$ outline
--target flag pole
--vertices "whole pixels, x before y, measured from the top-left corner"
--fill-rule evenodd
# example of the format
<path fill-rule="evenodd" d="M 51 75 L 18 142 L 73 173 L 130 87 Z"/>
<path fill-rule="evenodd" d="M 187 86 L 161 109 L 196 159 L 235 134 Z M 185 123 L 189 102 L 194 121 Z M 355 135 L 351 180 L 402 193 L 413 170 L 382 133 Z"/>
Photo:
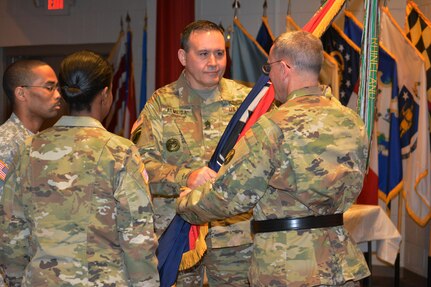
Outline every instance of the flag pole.
<path fill-rule="evenodd" d="M 145 9 L 144 20 L 142 38 L 142 51 L 141 55 L 142 59 L 141 78 L 141 86 L 139 102 L 139 110 L 138 112 L 144 108 L 147 98 L 147 64 L 148 66 L 147 59 L 147 37 L 148 21 L 147 6 L 147 2 L 145 2 Z"/>
<path fill-rule="evenodd" d="M 291 0 L 288 0 L 287 12 L 287 16 L 290 16 L 291 12 Z"/>
<path fill-rule="evenodd" d="M 234 19 L 238 18 L 238 11 L 240 7 L 240 3 L 239 0 L 234 0 L 233 5 L 232 3 L 232 8 L 234 8 Z"/>

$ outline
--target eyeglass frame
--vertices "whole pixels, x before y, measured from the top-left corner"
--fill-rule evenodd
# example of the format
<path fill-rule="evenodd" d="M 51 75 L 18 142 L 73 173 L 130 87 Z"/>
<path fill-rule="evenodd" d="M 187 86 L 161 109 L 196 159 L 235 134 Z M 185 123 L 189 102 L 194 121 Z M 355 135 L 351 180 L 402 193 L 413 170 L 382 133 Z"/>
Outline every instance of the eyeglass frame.
<path fill-rule="evenodd" d="M 271 70 L 271 65 L 277 63 L 281 62 L 285 64 L 290 70 L 291 66 L 288 64 L 282 59 L 279 60 L 271 62 L 264 63 L 262 66 L 262 72 L 267 75 L 269 75 L 269 74 Z"/>
<path fill-rule="evenodd" d="M 59 93 L 60 91 L 60 87 L 58 83 L 55 84 L 51 86 L 45 85 L 22 85 L 19 87 L 26 88 L 35 88 L 33 87 L 39 88 L 43 88 L 47 90 L 48 92 L 53 93 L 56 89 Z"/>

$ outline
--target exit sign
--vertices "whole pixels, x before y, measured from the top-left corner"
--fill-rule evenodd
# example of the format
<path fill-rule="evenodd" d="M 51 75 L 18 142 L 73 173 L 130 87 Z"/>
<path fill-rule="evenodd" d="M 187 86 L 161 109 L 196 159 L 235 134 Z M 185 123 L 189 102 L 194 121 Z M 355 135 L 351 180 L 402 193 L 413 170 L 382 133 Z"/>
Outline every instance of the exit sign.
<path fill-rule="evenodd" d="M 48 10 L 63 10 L 64 8 L 64 0 L 48 0 L 47 3 L 48 3 L 47 6 Z"/>

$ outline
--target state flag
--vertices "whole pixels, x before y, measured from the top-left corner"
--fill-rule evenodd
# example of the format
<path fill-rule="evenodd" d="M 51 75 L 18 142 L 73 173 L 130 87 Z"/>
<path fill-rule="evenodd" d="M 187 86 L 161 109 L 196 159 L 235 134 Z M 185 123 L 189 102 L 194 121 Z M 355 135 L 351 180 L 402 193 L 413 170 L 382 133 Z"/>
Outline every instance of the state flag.
<path fill-rule="evenodd" d="M 399 88 L 398 105 L 400 128 L 401 151 L 403 167 L 403 196 L 406 202 L 406 209 L 409 214 L 419 225 L 423 226 L 427 223 L 431 216 L 431 208 L 430 204 L 431 194 L 429 127 L 426 91 L 425 61 L 422 56 L 411 43 L 390 13 L 387 7 L 381 7 L 381 33 L 380 38 L 383 45 L 388 48 L 395 58 L 397 63 L 398 83 Z"/>

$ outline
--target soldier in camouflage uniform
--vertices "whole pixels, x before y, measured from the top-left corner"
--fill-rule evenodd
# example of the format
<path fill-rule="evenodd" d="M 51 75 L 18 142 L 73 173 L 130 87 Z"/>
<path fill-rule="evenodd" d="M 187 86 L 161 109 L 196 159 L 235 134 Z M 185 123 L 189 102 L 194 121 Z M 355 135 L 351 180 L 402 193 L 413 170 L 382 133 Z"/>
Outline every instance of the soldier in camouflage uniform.
<path fill-rule="evenodd" d="M 55 117 L 60 109 L 60 102 L 61 96 L 57 89 L 58 85 L 57 77 L 53 69 L 47 64 L 41 61 L 35 60 L 21 60 L 9 65 L 3 75 L 3 88 L 10 103 L 13 111 L 10 117 L 4 124 L 0 126 L 0 197 L 3 190 L 4 181 L 8 170 L 13 169 L 13 159 L 26 137 L 38 132 L 44 120 Z"/>
<path fill-rule="evenodd" d="M 60 109 L 60 101 L 61 97 L 57 88 L 57 77 L 53 69 L 49 65 L 44 62 L 36 60 L 21 60 L 9 65 L 3 75 L 3 88 L 10 103 L 13 111 L 10 117 L 4 124 L 0 126 L 0 199 L 3 192 L 4 181 L 9 170 L 14 168 L 13 158 L 18 152 L 21 145 L 23 145 L 25 138 L 38 132 L 45 119 L 55 117 Z M 4 286 L 3 279 L 0 271 L 0 286 Z"/>
<path fill-rule="evenodd" d="M 216 173 L 207 167 L 209 161 L 225 128 L 250 89 L 231 80 L 222 78 L 226 67 L 226 55 L 223 31 L 214 23 L 207 21 L 197 21 L 188 25 L 183 31 L 181 39 L 181 48 L 178 53 L 179 60 L 185 68 L 178 80 L 157 90 L 148 101 L 140 115 L 132 133 L 132 138 L 139 148 L 149 173 L 151 190 L 155 211 L 156 233 L 160 236 L 170 223 L 175 214 L 175 200 L 179 195 L 181 186 L 194 188 L 215 177 Z M 202 286 L 203 269 L 205 265 L 209 286 L 249 286 L 247 277 L 251 254 L 250 213 L 245 213 L 221 222 L 211 222 L 206 241 L 208 248 L 201 263 L 192 270 L 179 273 L 177 286 Z"/>
<path fill-rule="evenodd" d="M 289 32 L 278 37 L 270 51 L 268 63 L 262 68 L 269 74 L 275 90 L 275 97 L 282 105 L 261 117 L 231 151 L 214 184 L 209 183 L 179 199 L 177 211 L 182 217 L 195 224 L 232 216 L 253 208 L 252 229 L 254 233 L 254 246 L 250 276 L 251 286 L 359 286 L 358 281 L 370 274 L 362 253 L 342 225 L 342 215 L 354 202 L 361 189 L 366 165 L 368 143 L 363 121 L 355 112 L 345 107 L 323 87 L 318 85 L 318 77 L 322 61 L 322 45 L 319 39 L 307 32 Z"/>
<path fill-rule="evenodd" d="M 8 174 L 0 207 L 3 216 L 0 222 L 0 262 L 8 283 L 12 286 L 78 286 L 160 286 L 155 253 L 157 242 L 154 232 L 153 213 L 147 181 L 148 177 L 137 149 L 131 141 L 110 133 L 104 129 L 100 122 L 107 114 L 112 103 L 112 69 L 109 63 L 96 54 L 86 51 L 71 54 L 63 60 L 59 76 L 63 96 L 69 105 L 71 116 L 63 116 L 54 126 L 28 138 L 18 154 L 17 169 Z"/>

